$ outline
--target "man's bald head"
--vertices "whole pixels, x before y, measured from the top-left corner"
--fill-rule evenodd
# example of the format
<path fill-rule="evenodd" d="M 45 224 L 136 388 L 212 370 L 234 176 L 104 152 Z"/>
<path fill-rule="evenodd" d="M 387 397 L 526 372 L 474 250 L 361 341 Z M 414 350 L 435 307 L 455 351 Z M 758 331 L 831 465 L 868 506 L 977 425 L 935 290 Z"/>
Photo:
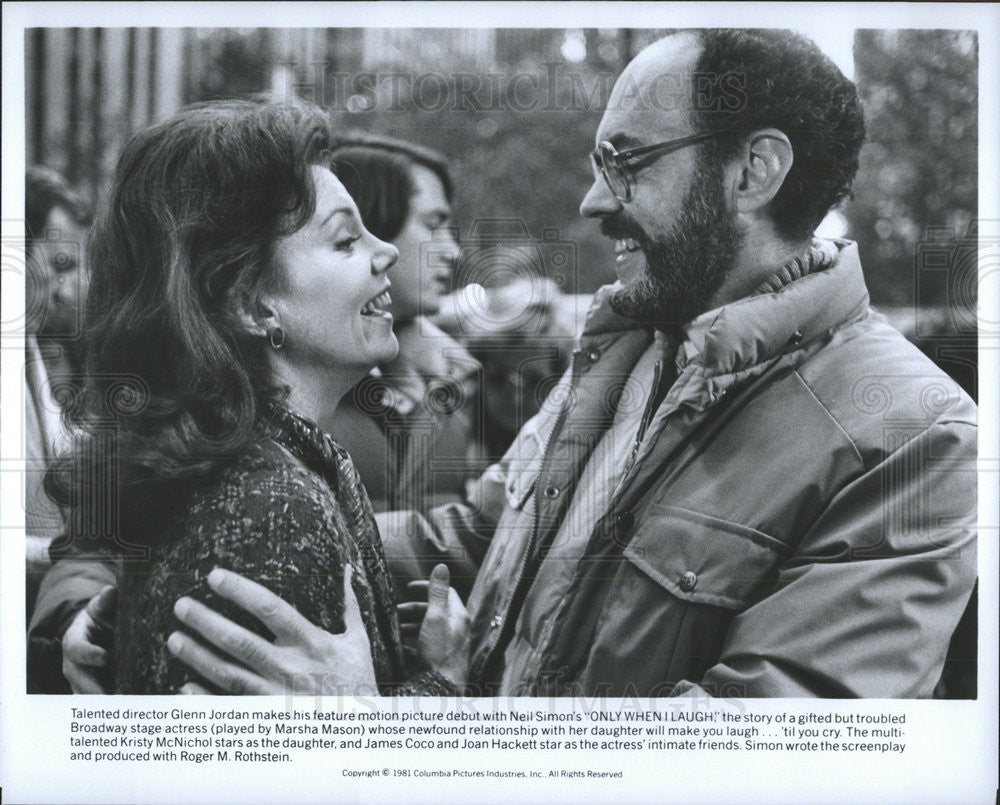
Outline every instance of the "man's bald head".
<path fill-rule="evenodd" d="M 676 135 L 677 127 L 686 125 L 692 132 L 729 131 L 738 136 L 714 138 L 698 147 L 713 159 L 725 161 L 742 146 L 741 138 L 764 129 L 778 129 L 788 137 L 794 154 L 794 162 L 770 211 L 777 230 L 792 241 L 808 237 L 833 205 L 849 194 L 865 133 L 863 114 L 854 84 L 807 38 L 786 30 L 756 29 L 697 29 L 672 33 L 643 49 L 624 70 L 609 99 L 609 111 L 643 109 L 644 116 L 662 126 L 664 140 Z M 670 96 L 669 87 L 677 87 L 676 97 Z"/>
<path fill-rule="evenodd" d="M 660 39 L 646 47 L 629 63 L 615 84 L 607 105 L 608 109 L 619 111 L 658 111 L 662 112 L 690 110 L 692 96 L 690 83 L 703 48 L 694 32 L 679 32 Z"/>

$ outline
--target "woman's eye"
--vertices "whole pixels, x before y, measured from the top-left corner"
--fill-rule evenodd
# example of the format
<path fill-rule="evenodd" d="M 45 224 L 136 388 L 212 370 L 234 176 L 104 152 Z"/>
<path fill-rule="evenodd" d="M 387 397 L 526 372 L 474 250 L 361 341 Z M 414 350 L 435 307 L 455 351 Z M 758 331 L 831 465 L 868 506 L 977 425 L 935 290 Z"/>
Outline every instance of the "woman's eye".
<path fill-rule="evenodd" d="M 360 236 L 356 236 L 354 237 L 350 237 L 335 241 L 335 248 L 339 251 L 350 251 L 355 243 L 360 240 Z"/>

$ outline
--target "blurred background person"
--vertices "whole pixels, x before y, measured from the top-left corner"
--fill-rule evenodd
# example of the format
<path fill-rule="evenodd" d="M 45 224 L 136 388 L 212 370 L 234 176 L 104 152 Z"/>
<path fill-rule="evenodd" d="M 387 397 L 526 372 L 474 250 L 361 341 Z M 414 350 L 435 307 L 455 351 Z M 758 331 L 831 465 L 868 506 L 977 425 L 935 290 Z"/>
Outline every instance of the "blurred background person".
<path fill-rule="evenodd" d="M 463 499 L 466 481 L 476 472 L 468 463 L 476 429 L 480 366 L 462 346 L 431 321 L 450 289 L 460 250 L 451 221 L 452 182 L 443 155 L 402 140 L 360 134 L 342 140 L 333 152 L 336 173 L 358 206 L 365 227 L 377 237 L 394 245 L 399 253 L 390 288 L 393 328 L 401 349 L 395 358 L 382 363 L 344 398 L 331 425 L 331 433 L 352 456 L 376 510 L 422 508 Z"/>
<path fill-rule="evenodd" d="M 47 550 L 52 540 L 63 532 L 64 512 L 49 499 L 42 487 L 47 463 L 66 442 L 60 400 L 72 399 L 79 372 L 80 317 L 89 279 L 83 257 L 89 217 L 88 206 L 60 173 L 36 164 L 25 171 L 25 233 L 26 259 L 25 318 L 25 456 L 27 464 L 25 476 L 25 518 L 27 549 L 27 615 L 30 619 L 41 576 L 51 563 Z"/>
<path fill-rule="evenodd" d="M 602 283 L 614 256 L 610 242 L 578 214 L 578 202 L 593 180 L 588 160 L 567 157 L 587 152 L 612 85 L 603 78 L 619 72 L 644 47 L 666 33 L 652 28 L 561 29 L 277 28 L 35 28 L 26 38 L 26 96 L 35 112 L 25 120 L 28 162 L 45 162 L 63 170 L 93 200 L 102 192 L 121 146 L 133 130 L 163 118 L 187 103 L 268 91 L 320 100 L 341 130 L 361 126 L 448 152 L 452 172 L 462 177 L 452 201 L 468 220 L 492 220 L 515 215 L 535 238 L 548 227 L 576 247 L 569 271 L 548 263 L 542 273 L 559 284 L 557 304 L 581 325 L 589 297 Z M 822 30 L 809 33 L 856 84 L 870 124 L 852 204 L 832 212 L 821 227 L 825 236 L 856 239 L 865 258 L 865 279 L 875 306 L 975 398 L 978 383 L 976 317 L 979 44 L 975 30 L 901 30 L 860 28 L 854 31 Z M 467 329 L 454 335 L 484 366 L 485 439 L 503 441 L 515 408 L 504 400 L 523 398 L 521 421 L 547 389 L 523 382 L 541 364 L 527 363 L 494 339 L 477 345 Z M 976 638 L 974 594 L 964 640 L 957 640 L 944 672 L 967 679 L 948 695 L 975 698 Z M 412 77 L 439 73 L 445 63 L 454 71 L 437 94 L 418 92 Z M 525 86 L 524 75 L 541 77 L 539 94 L 526 96 L 526 109 L 502 101 Z M 316 64 L 355 78 L 376 76 L 375 85 L 321 80 Z M 490 311 L 504 293 L 480 278 Z M 90 92 L 91 77 L 99 73 L 108 92 Z M 79 120 L 101 121 L 100 137 Z M 451 284 L 458 290 L 467 280 L 461 269 Z M 468 75 L 483 79 L 469 96 Z M 137 70 L 147 70 L 149 81 L 132 81 Z M 434 321 L 450 331 L 444 309 Z"/>
<path fill-rule="evenodd" d="M 459 341 L 482 366 L 481 427 L 477 437 L 477 462 L 481 471 L 502 457 L 523 425 L 538 412 L 542 402 L 566 369 L 578 326 L 573 306 L 554 282 L 543 275 L 536 261 L 521 251 L 498 246 L 488 250 L 485 259 L 509 269 L 512 263 L 519 265 L 514 278 L 498 285 L 458 291 L 445 299 L 435 322 Z M 510 270 L 499 270 L 496 274 L 510 276 Z"/>

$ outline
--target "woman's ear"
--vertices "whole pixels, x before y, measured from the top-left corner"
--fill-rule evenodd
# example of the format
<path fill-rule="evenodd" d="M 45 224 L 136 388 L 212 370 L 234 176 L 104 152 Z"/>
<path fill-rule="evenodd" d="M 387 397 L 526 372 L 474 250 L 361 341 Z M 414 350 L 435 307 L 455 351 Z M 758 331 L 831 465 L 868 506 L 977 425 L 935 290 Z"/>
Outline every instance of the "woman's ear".
<path fill-rule="evenodd" d="M 280 327 L 279 318 L 272 305 L 265 299 L 249 300 L 242 308 L 240 318 L 247 333 L 252 336 L 267 337 L 271 332 Z"/>
<path fill-rule="evenodd" d="M 764 129 L 753 133 L 748 141 L 738 183 L 734 192 L 736 210 L 743 213 L 757 212 L 767 206 L 779 191 L 793 163 L 793 150 L 790 142 L 784 133 L 776 129 Z"/>

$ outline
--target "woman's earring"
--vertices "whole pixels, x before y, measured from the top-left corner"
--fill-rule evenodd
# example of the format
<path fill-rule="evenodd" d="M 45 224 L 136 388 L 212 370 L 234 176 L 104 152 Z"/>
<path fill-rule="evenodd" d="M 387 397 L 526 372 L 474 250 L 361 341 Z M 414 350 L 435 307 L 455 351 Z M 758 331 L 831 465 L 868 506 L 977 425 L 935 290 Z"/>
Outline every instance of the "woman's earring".
<path fill-rule="evenodd" d="M 268 334 L 269 342 L 271 347 L 276 350 L 280 350 L 283 346 L 285 339 L 285 335 L 283 329 L 279 326 L 270 330 Z"/>

